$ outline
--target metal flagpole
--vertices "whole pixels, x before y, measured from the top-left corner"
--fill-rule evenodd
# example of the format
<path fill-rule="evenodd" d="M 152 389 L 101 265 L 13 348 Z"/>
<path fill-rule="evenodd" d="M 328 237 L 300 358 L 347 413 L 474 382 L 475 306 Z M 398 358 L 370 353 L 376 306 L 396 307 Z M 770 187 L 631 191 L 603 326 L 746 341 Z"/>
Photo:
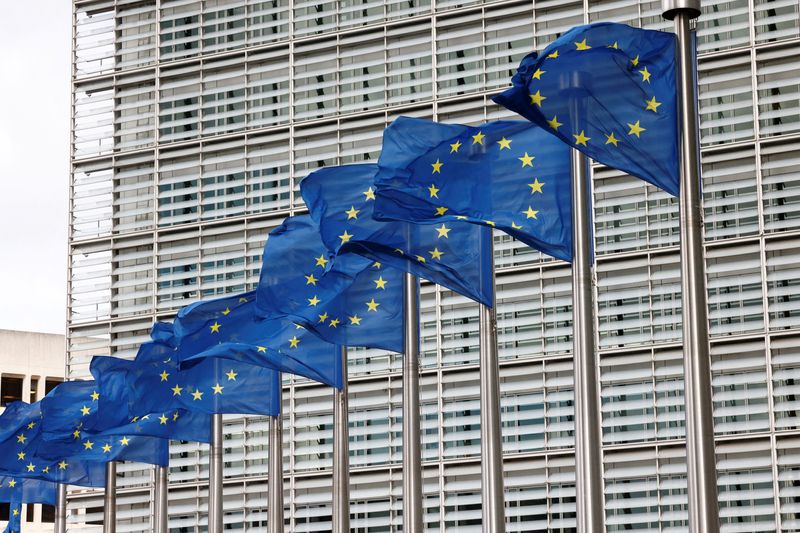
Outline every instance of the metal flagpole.
<path fill-rule="evenodd" d="M 62 483 L 57 485 L 57 498 L 55 512 L 54 533 L 66 533 L 67 490 L 67 485 Z"/>
<path fill-rule="evenodd" d="M 403 409 L 403 531 L 410 533 L 421 533 L 423 529 L 423 521 L 421 447 L 419 388 L 419 280 L 414 276 L 406 272 L 404 279 L 404 336 L 403 387 L 402 395 Z"/>
<path fill-rule="evenodd" d="M 333 469 L 333 533 L 350 533 L 349 474 L 349 438 L 348 415 L 348 387 L 347 346 L 340 346 L 341 354 L 343 382 L 342 390 L 334 390 L 334 446 Z"/>
<path fill-rule="evenodd" d="M 268 496 L 268 533 L 282 533 L 284 525 L 283 479 L 282 422 L 281 415 L 269 417 L 269 449 Z M 282 392 L 278 401 L 282 404 Z M 279 382 L 283 382 L 279 375 Z"/>
<path fill-rule="evenodd" d="M 155 466 L 155 507 L 153 528 L 155 533 L 168 533 L 168 466 Z"/>
<path fill-rule="evenodd" d="M 103 533 L 116 533 L 116 462 L 110 461 L 106 463 L 106 475 L 104 499 Z"/>
<path fill-rule="evenodd" d="M 701 14 L 700 0 L 662 0 L 663 17 L 674 21 L 678 44 L 679 84 L 681 131 L 680 209 L 683 351 L 684 361 L 686 409 L 686 442 L 688 485 L 689 529 L 691 533 L 719 531 L 719 517 L 714 438 L 713 413 L 703 239 L 702 192 L 696 94 L 695 62 L 690 21 Z"/>
<path fill-rule="evenodd" d="M 480 348 L 480 416 L 481 456 L 481 501 L 483 514 L 482 525 L 483 531 L 491 533 L 501 533 L 505 531 L 504 494 L 502 447 L 500 411 L 500 390 L 497 341 L 496 309 L 481 304 L 479 318 Z M 493 255 L 494 248 L 493 236 L 490 247 L 491 261 L 491 280 L 494 285 L 494 264 Z"/>
<path fill-rule="evenodd" d="M 223 441 L 223 414 L 212 414 L 212 441 L 210 449 L 208 515 L 208 533 L 222 533 L 223 525 Z"/>
<path fill-rule="evenodd" d="M 588 158 L 580 151 L 571 149 L 572 170 L 573 246 L 572 278 L 573 296 L 573 344 L 575 412 L 576 483 L 577 531 L 584 533 L 602 533 L 604 529 L 604 520 L 602 456 L 602 438 L 601 434 L 595 335 L 593 312 L 592 262 L 591 241 L 593 233 L 589 214 L 590 204 L 590 189 L 588 166 Z"/>

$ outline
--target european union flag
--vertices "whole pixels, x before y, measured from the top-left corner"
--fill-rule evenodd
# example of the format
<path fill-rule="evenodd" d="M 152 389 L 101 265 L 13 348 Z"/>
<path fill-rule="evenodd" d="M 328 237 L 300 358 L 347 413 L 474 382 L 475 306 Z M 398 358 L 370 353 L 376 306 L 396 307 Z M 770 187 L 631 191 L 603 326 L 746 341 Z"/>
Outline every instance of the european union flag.
<path fill-rule="evenodd" d="M 13 499 L 9 500 L 9 517 L 7 525 L 3 533 L 19 533 L 21 530 L 22 502 L 16 495 Z"/>
<path fill-rule="evenodd" d="M 39 403 L 29 404 L 22 402 L 14 402 L 7 406 L 0 418 L 0 471 L 7 475 L 91 487 L 103 487 L 105 482 L 105 468 L 104 461 L 75 460 L 71 455 L 73 446 L 64 446 L 59 449 L 56 457 L 39 455 L 39 448 L 43 440 L 41 436 L 41 412 Z"/>
<path fill-rule="evenodd" d="M 165 412 L 181 409 L 210 414 L 225 413 L 277 416 L 280 412 L 281 381 L 279 373 L 270 368 L 215 358 L 204 359 L 196 365 L 184 370 L 180 368 L 180 349 L 161 342 L 151 341 L 141 345 L 131 372 L 130 384 L 134 402 L 144 412 L 162 412 L 158 423 L 169 424 L 169 417 Z"/>
<path fill-rule="evenodd" d="M 20 478 L 0 474 L 0 502 L 10 502 L 16 498 L 20 503 L 38 503 L 52 505 L 56 505 L 57 493 L 57 484 L 53 482 L 37 479 L 32 479 Z"/>
<path fill-rule="evenodd" d="M 278 316 L 267 319 L 258 315 L 255 291 L 231 296 L 197 302 L 182 309 L 177 315 L 173 324 L 174 337 L 168 343 L 178 348 L 175 356 L 185 369 L 208 357 L 235 360 L 301 376 L 338 388 L 342 386 L 341 356 L 337 348 L 296 325 L 295 321 L 285 316 Z"/>
<path fill-rule="evenodd" d="M 375 192 L 373 182 L 379 168 L 371 163 L 323 168 L 312 173 L 301 182 L 301 192 L 313 218 L 319 225 L 322 239 L 329 251 L 329 257 L 347 252 L 353 252 L 381 263 L 429 280 L 489 306 L 493 305 L 492 254 L 491 228 L 467 224 L 413 224 L 401 221 L 385 222 L 373 219 Z"/>
<path fill-rule="evenodd" d="M 403 273 L 399 270 L 385 267 L 370 259 L 354 254 L 335 256 L 330 259 L 321 238 L 318 224 L 308 215 L 286 218 L 282 225 L 271 232 L 265 247 L 256 301 L 259 312 L 267 316 L 287 315 L 307 329 L 328 342 L 344 346 L 363 346 L 399 352 L 403 350 L 403 302 L 402 291 Z"/>
<path fill-rule="evenodd" d="M 494 101 L 525 117 L 602 164 L 625 171 L 677 196 L 679 192 L 679 162 L 677 96 L 675 65 L 676 37 L 671 33 L 633 28 L 623 24 L 598 23 L 573 28 L 551 44 L 539 56 L 534 52 L 523 59 L 512 81 L 513 87 L 494 97 Z"/>
<path fill-rule="evenodd" d="M 439 222 L 444 227 L 457 220 L 490 225 L 551 256 L 568 261 L 572 260 L 572 212 L 570 156 L 568 147 L 548 133 L 528 122 L 516 121 L 491 122 L 475 127 L 453 124 L 443 124 L 421 119 L 400 117 L 385 130 L 383 146 L 375 179 L 376 197 L 373 216 L 380 220 L 404 220 L 414 222 Z"/>

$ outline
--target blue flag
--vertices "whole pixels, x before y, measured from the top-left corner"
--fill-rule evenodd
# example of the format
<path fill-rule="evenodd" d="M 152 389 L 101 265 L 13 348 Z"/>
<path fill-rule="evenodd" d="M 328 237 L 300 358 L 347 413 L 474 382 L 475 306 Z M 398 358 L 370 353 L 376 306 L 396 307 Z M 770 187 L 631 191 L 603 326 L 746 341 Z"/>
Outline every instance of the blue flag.
<path fill-rule="evenodd" d="M 403 295 L 402 290 L 403 274 L 400 270 L 384 267 L 372 260 L 355 254 L 345 254 L 328 259 L 328 253 L 321 239 L 318 225 L 309 215 L 286 218 L 282 225 L 271 232 L 265 247 L 256 301 L 259 312 L 266 316 L 286 315 L 327 342 L 345 346 L 363 346 L 399 352 L 403 350 Z"/>
<path fill-rule="evenodd" d="M 210 357 L 234 360 L 302 376 L 339 389 L 342 385 L 341 357 L 337 348 L 296 325 L 290 317 L 280 316 L 266 319 L 258 315 L 255 291 L 226 297 L 198 302 L 184 308 L 176 316 L 173 326 L 173 338 L 167 342 L 177 348 L 176 356 L 184 369 Z"/>
<path fill-rule="evenodd" d="M 319 225 L 322 239 L 329 251 L 329 257 L 347 252 L 354 252 L 381 263 L 429 280 L 489 306 L 493 305 L 492 254 L 491 228 L 462 223 L 443 227 L 432 224 L 413 224 L 401 221 L 385 222 L 373 219 L 375 192 L 373 183 L 379 167 L 370 164 L 322 168 L 312 173 L 301 182 L 301 192 L 313 218 Z"/>
<path fill-rule="evenodd" d="M 255 414 L 274 416 L 280 414 L 280 397 L 281 391 L 280 374 L 270 368 L 216 358 L 205 359 L 188 369 L 180 369 L 181 349 L 155 340 L 141 345 L 130 374 L 129 383 L 132 389 L 133 401 L 142 411 L 155 413 L 181 409 L 210 414 L 222 413 L 245 414 Z"/>
<path fill-rule="evenodd" d="M 30 479 L 13 477 L 0 474 L 0 502 L 10 502 L 16 499 L 22 503 L 38 503 L 52 505 L 56 505 L 57 491 L 57 484 L 53 482 L 37 479 Z"/>
<path fill-rule="evenodd" d="M 104 462 L 73 459 L 70 454 L 73 450 L 73 446 L 62 446 L 55 458 L 39 455 L 39 448 L 43 440 L 41 436 L 41 412 L 39 403 L 29 404 L 22 402 L 14 402 L 7 406 L 0 418 L 0 472 L 5 475 L 92 487 L 103 487 L 105 482 L 105 467 Z"/>
<path fill-rule="evenodd" d="M 523 59 L 509 89 L 493 98 L 495 102 L 525 117 L 602 164 L 619 169 L 646 181 L 676 196 L 679 192 L 679 154 L 675 50 L 677 38 L 671 33 L 639 29 L 616 23 L 599 23 L 572 28 L 551 44 L 539 56 L 534 52 Z"/>
<path fill-rule="evenodd" d="M 443 124 L 421 119 L 400 117 L 385 130 L 382 150 L 378 164 L 379 171 L 375 178 L 376 197 L 373 216 L 381 220 L 404 220 L 414 222 L 440 223 L 443 228 L 457 220 L 490 225 L 551 256 L 568 261 L 572 260 L 572 210 L 570 156 L 568 147 L 548 133 L 528 122 L 514 121 L 491 122 L 475 127 L 453 124 Z"/>
<path fill-rule="evenodd" d="M 4 530 L 4 533 L 18 533 L 21 531 L 22 501 L 16 496 L 9 501 L 9 517 L 7 526 Z"/>

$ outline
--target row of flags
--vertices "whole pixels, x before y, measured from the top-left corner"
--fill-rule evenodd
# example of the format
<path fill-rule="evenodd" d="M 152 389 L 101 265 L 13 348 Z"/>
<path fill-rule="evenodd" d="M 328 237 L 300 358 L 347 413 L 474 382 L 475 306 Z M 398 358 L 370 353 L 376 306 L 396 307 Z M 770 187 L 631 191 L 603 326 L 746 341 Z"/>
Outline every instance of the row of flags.
<path fill-rule="evenodd" d="M 93 380 L 62 383 L 36 404 L 12 403 L 0 417 L 0 473 L 7 484 L 61 483 L 95 487 L 105 485 L 105 462 L 125 460 L 167 466 L 169 439 L 211 443 L 210 415 L 226 413 L 280 415 L 281 372 L 295 374 L 341 390 L 343 384 L 342 345 L 403 351 L 403 275 L 408 272 L 493 307 L 492 230 L 497 229 L 552 257 L 571 262 L 573 247 L 570 147 L 580 150 L 597 161 L 632 174 L 673 194 L 678 194 L 677 105 L 674 35 L 609 23 L 575 27 L 545 49 L 524 58 L 510 88 L 493 99 L 526 119 L 469 126 L 402 117 L 387 127 L 378 163 L 321 168 L 304 179 L 299 187 L 310 214 L 289 217 L 268 236 L 259 283 L 254 291 L 197 302 L 180 310 L 172 322 L 157 322 L 133 361 L 98 355 L 89 365 Z"/>

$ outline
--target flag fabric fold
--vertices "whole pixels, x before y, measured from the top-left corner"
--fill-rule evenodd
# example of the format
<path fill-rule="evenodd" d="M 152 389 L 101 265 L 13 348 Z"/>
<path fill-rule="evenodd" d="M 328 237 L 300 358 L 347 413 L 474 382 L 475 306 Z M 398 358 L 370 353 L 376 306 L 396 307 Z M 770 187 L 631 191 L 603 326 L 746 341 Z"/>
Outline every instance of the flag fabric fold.
<path fill-rule="evenodd" d="M 572 212 L 570 152 L 568 146 L 533 124 L 522 121 L 497 121 L 473 127 L 456 124 L 444 124 L 417 118 L 399 117 L 386 129 L 375 182 L 374 218 L 381 220 L 403 220 L 413 222 L 438 223 L 444 228 L 462 221 L 492 226 L 551 256 L 567 261 L 572 259 Z"/>
<path fill-rule="evenodd" d="M 53 482 L 37 479 L 18 478 L 0 474 L 0 502 L 11 502 L 14 498 L 18 498 L 21 503 L 38 503 L 52 505 L 56 505 L 57 491 L 57 484 Z"/>
<path fill-rule="evenodd" d="M 563 34 L 540 54 L 532 53 L 524 58 L 512 80 L 512 87 L 493 98 L 495 102 L 523 116 L 600 163 L 626 172 L 658 187 L 675 196 L 679 195 L 679 161 L 676 71 L 676 37 L 671 33 L 634 28 L 623 24 L 605 22 L 576 27 Z"/>
<path fill-rule="evenodd" d="M 4 533 L 20 533 L 21 529 L 22 507 L 22 502 L 18 495 L 13 497 L 9 502 L 9 516 L 7 526 L 4 530 Z"/>
<path fill-rule="evenodd" d="M 434 224 L 414 224 L 402 221 L 378 221 L 373 218 L 375 194 L 374 179 L 378 171 L 377 164 L 360 164 L 323 168 L 312 173 L 301 182 L 301 192 L 313 219 L 318 223 L 322 240 L 328 250 L 329 258 L 352 251 L 380 263 L 429 280 L 491 307 L 494 301 L 492 273 L 492 228 L 463 223 L 443 228 Z"/>

